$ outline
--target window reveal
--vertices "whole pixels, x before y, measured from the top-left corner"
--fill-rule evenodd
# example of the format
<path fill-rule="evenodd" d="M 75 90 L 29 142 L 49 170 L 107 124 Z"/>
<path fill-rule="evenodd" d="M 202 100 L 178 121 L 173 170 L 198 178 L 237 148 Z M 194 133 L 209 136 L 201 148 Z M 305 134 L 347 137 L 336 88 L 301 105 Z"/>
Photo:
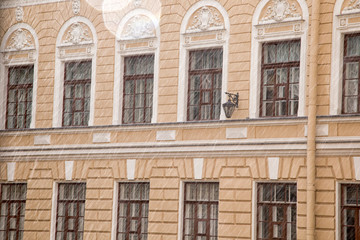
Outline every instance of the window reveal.
<path fill-rule="evenodd" d="M 360 215 L 360 184 L 342 184 L 341 187 L 341 240 L 355 240 L 360 238 L 360 219 L 359 221 Z"/>
<path fill-rule="evenodd" d="M 191 51 L 189 54 L 189 70 L 188 93 L 187 116 L 187 121 L 208 120 L 216 120 L 220 118 L 221 106 L 221 98 L 222 76 L 223 53 L 222 49 L 210 49 L 208 50 Z"/>
<path fill-rule="evenodd" d="M 287 41 L 289 42 L 265 43 L 263 46 L 261 90 L 261 100 L 260 113 L 262 117 L 289 116 L 296 116 L 298 111 L 299 94 L 300 58 L 300 41 Z"/>

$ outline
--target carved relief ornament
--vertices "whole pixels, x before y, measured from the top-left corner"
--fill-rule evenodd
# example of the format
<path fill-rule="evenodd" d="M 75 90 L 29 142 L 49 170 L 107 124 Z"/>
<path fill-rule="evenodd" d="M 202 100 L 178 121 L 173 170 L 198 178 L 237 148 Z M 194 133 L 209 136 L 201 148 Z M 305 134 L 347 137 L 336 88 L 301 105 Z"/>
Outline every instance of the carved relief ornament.
<path fill-rule="evenodd" d="M 70 26 L 70 30 L 68 31 L 65 39 L 63 43 L 71 43 L 75 45 L 83 43 L 88 43 L 90 40 L 91 42 L 91 36 L 90 38 L 88 30 L 83 27 L 80 23 L 76 22 Z"/>
<path fill-rule="evenodd" d="M 210 8 L 206 6 L 204 6 L 197 11 L 192 24 L 188 29 L 188 30 L 193 31 L 200 31 L 211 30 L 215 28 L 217 29 L 219 28 L 223 28 L 223 24 L 220 19 L 218 15 L 215 11 Z"/>
<path fill-rule="evenodd" d="M 19 21 L 17 22 L 23 21 L 24 12 L 22 7 L 20 6 L 18 6 L 15 11 L 16 20 Z"/>
<path fill-rule="evenodd" d="M 266 16 L 260 21 L 266 21 L 273 20 L 277 22 L 281 22 L 287 18 L 299 18 L 300 14 L 296 12 L 298 10 L 297 9 L 294 3 L 290 4 L 287 0 L 273 0 L 273 5 L 268 7 L 266 14 Z"/>
<path fill-rule="evenodd" d="M 133 0 L 133 3 L 136 8 L 141 6 L 142 0 Z"/>
<path fill-rule="evenodd" d="M 139 15 L 130 19 L 126 25 L 121 37 L 121 39 L 126 40 L 133 39 L 146 38 L 155 37 L 155 28 L 150 18 L 147 17 L 143 15 Z"/>
<path fill-rule="evenodd" d="M 27 30 L 20 28 L 14 32 L 12 38 L 11 36 L 10 41 L 6 49 L 9 50 L 15 50 L 17 51 L 22 50 L 25 48 L 33 48 L 34 46 L 31 35 Z"/>
<path fill-rule="evenodd" d="M 72 5 L 73 13 L 76 14 L 74 15 L 79 14 L 80 10 L 80 0 L 72 0 Z"/>
<path fill-rule="evenodd" d="M 350 0 L 350 1 L 347 7 L 344 8 L 344 11 L 360 11 L 360 0 Z"/>

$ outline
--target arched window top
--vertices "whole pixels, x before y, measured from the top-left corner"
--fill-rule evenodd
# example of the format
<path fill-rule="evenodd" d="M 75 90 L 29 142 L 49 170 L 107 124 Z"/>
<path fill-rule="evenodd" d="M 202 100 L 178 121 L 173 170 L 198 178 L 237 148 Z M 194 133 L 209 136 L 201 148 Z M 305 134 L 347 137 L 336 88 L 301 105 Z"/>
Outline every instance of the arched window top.
<path fill-rule="evenodd" d="M 124 41 L 151 38 L 158 38 L 160 34 L 159 23 L 158 19 L 149 11 L 144 9 L 135 9 L 127 14 L 120 23 L 116 34 L 117 40 Z"/>
<path fill-rule="evenodd" d="M 27 24 L 23 23 L 18 23 L 9 28 L 2 40 L 1 45 L 1 50 L 4 54 L 4 64 L 10 63 L 14 63 L 19 61 L 22 62 L 31 62 L 35 61 L 38 47 L 38 39 L 36 33 L 32 27 Z M 26 55 L 19 57 L 14 57 L 13 55 L 20 52 L 28 53 L 26 58 L 23 57 Z"/>
<path fill-rule="evenodd" d="M 198 33 L 210 31 L 225 30 L 229 30 L 230 27 L 228 15 L 226 11 L 221 4 L 215 1 L 211 0 L 205 0 L 196 3 L 189 9 L 184 17 L 181 27 L 181 33 L 183 34 L 194 33 Z"/>
<path fill-rule="evenodd" d="M 62 27 L 59 32 L 57 40 L 57 46 L 59 47 L 64 46 L 62 47 L 70 46 L 83 45 L 94 44 L 97 42 L 96 31 L 91 22 L 86 18 L 80 16 L 76 16 L 68 20 Z"/>

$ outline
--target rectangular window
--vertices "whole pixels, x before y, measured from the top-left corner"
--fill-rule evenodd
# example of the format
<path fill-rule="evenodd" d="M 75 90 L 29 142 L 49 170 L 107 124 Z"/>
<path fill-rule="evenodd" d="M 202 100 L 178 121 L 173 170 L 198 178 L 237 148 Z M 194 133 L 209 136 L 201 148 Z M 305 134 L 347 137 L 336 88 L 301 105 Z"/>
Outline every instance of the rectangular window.
<path fill-rule="evenodd" d="M 341 187 L 341 240 L 353 240 L 360 239 L 360 219 L 359 221 L 360 215 L 360 184 L 342 184 Z"/>
<path fill-rule="evenodd" d="M 84 62 L 71 62 L 65 63 L 64 95 L 63 114 L 63 126 L 88 126 L 90 107 L 91 81 L 91 71 L 92 73 L 91 65 L 92 65 L 91 61 L 86 61 Z"/>
<path fill-rule="evenodd" d="M 289 116 L 297 116 L 299 99 L 300 51 L 300 41 L 292 41 L 272 43 L 266 43 L 263 45 L 262 60 L 261 94 L 261 104 L 260 109 L 261 116 L 266 117 Z"/>
<path fill-rule="evenodd" d="M 222 70 L 223 64 L 223 53 L 222 49 L 209 49 L 207 50 L 191 51 L 189 54 L 189 73 L 188 90 L 187 119 L 188 121 L 209 120 L 216 120 L 220 119 L 221 105 Z"/>
<path fill-rule="evenodd" d="M 257 187 L 257 239 L 269 239 L 267 240 L 276 239 L 296 240 L 296 219 L 297 213 L 296 209 L 297 195 L 297 189 L 296 184 L 286 183 L 259 183 Z"/>
<path fill-rule="evenodd" d="M 135 123 L 150 123 L 152 117 L 153 95 L 154 66 L 154 55 L 143 55 L 139 56 L 125 57 L 124 76 L 124 85 L 123 114 L 122 121 L 124 124 Z"/>
<path fill-rule="evenodd" d="M 359 113 L 360 111 L 359 107 L 360 99 L 359 91 L 360 77 L 359 71 L 360 63 L 360 33 L 355 35 L 345 35 L 344 51 L 343 82 L 343 98 L 342 111 L 344 114 Z"/>
<path fill-rule="evenodd" d="M 127 240 L 131 239 L 142 240 L 147 240 L 149 203 L 149 183 L 119 183 L 119 189 L 118 212 L 117 217 L 118 221 L 117 230 L 117 240 Z"/>
<path fill-rule="evenodd" d="M 6 123 L 6 129 L 15 129 L 28 128 L 30 127 L 32 112 L 32 98 L 34 70 L 34 66 L 33 65 L 29 66 L 25 66 L 11 67 L 8 70 L 8 85 L 7 100 Z"/>
<path fill-rule="evenodd" d="M 218 183 L 185 183 L 184 215 L 183 222 L 183 240 L 216 240 L 218 233 L 218 207 L 219 191 L 219 187 Z"/>
<path fill-rule="evenodd" d="M 1 210 L 0 213 L 0 239 L 7 240 L 23 240 L 24 225 L 25 209 L 26 199 L 26 195 L 27 189 L 26 184 L 1 184 L 0 203 Z"/>
<path fill-rule="evenodd" d="M 57 214 L 56 221 L 56 240 L 83 240 L 85 204 L 86 183 L 60 183 L 58 186 Z"/>

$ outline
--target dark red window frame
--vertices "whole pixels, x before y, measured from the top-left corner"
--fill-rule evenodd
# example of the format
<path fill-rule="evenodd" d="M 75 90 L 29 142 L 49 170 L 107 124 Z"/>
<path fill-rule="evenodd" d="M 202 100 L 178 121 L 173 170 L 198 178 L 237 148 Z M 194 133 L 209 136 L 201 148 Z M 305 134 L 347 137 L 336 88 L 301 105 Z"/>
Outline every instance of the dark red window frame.
<path fill-rule="evenodd" d="M 300 40 L 289 40 L 291 41 L 272 42 L 268 42 L 263 44 L 262 50 L 261 71 L 261 79 L 260 102 L 260 117 L 278 117 L 297 116 L 298 108 L 297 104 L 296 114 L 290 114 L 290 104 L 289 106 L 290 101 L 299 101 L 299 98 L 295 98 L 291 99 L 289 95 L 289 88 L 290 84 L 295 84 L 297 82 L 290 83 L 290 72 L 291 68 L 300 68 L 300 64 L 301 44 Z M 291 53 L 291 49 L 290 47 L 291 43 L 300 43 L 299 56 L 299 61 L 276 62 L 274 63 L 265 63 L 265 46 L 273 45 L 277 48 L 280 44 L 289 44 L 289 49 L 288 56 L 290 57 Z M 287 68 L 287 83 L 277 83 L 277 75 L 276 71 L 283 68 Z M 286 101 L 285 113 L 284 115 L 276 114 L 276 101 Z M 273 83 L 265 84 L 265 70 L 274 70 L 274 76 Z M 273 87 L 273 93 L 272 91 L 273 99 L 264 99 L 264 87 Z M 272 107 L 270 115 L 263 114 L 263 110 L 266 114 L 265 104 L 265 102 L 272 102 Z M 285 92 L 284 97 L 278 97 L 278 87 L 285 87 Z M 275 59 L 277 59 L 277 55 L 275 55 Z M 296 85 L 300 85 L 298 81 Z"/>
<path fill-rule="evenodd" d="M 85 203 L 86 189 L 86 183 L 59 183 L 58 186 L 57 207 L 56 220 L 56 231 L 55 235 L 57 240 L 69 240 L 68 234 L 73 234 L 74 237 L 69 239 L 76 240 L 83 240 L 84 224 Z M 71 224 L 73 227 L 72 229 L 68 229 Z M 65 189 L 63 193 L 61 193 L 61 189 Z"/>
<path fill-rule="evenodd" d="M 124 58 L 124 64 L 123 102 L 122 123 L 126 124 L 141 123 L 150 123 L 152 118 L 153 96 L 154 72 L 154 68 L 152 69 L 152 73 L 148 73 L 142 74 L 135 73 L 127 74 L 127 61 L 135 62 L 144 59 L 151 61 L 150 64 L 154 66 L 154 54 L 144 55 L 129 56 Z M 144 82 L 144 92 L 137 92 L 137 85 L 142 79 Z M 141 96 L 139 95 L 143 95 L 143 101 L 142 106 L 136 106 L 136 96 Z M 136 114 L 134 113 L 137 111 L 143 111 L 143 117 L 139 120 L 135 119 Z M 126 83 L 132 85 L 131 89 L 131 93 L 126 93 Z M 133 117 L 126 119 L 125 111 L 129 111 Z M 127 96 L 129 96 L 132 98 L 132 102 L 126 102 Z M 128 107 L 128 104 L 133 105 Z"/>
<path fill-rule="evenodd" d="M 71 80 L 67 80 L 67 68 L 72 64 L 84 64 L 82 63 L 89 64 L 91 68 L 91 61 L 74 61 L 70 62 L 66 62 L 64 68 L 64 81 L 63 104 L 63 109 L 62 126 L 88 126 L 89 115 L 90 109 L 91 81 L 91 76 L 90 74 L 90 78 L 82 79 Z M 76 97 L 76 87 L 81 85 L 83 89 L 82 93 L 82 97 Z M 67 125 L 65 123 L 65 114 L 71 114 L 71 123 Z M 80 114 L 82 115 L 80 124 L 75 124 L 75 114 Z M 67 94 L 66 90 L 66 86 L 73 87 L 73 92 L 70 92 L 71 97 L 68 98 L 66 95 Z M 71 107 L 71 111 L 66 112 L 66 105 L 65 101 L 72 101 Z M 77 100 L 81 102 L 81 109 L 79 110 L 76 109 L 76 104 Z M 84 103 L 88 100 L 88 109 L 85 109 L 86 104 Z M 89 93 L 85 90 L 89 87 Z M 91 69 L 89 73 L 91 74 Z M 87 117 L 84 116 L 87 115 Z"/>
<path fill-rule="evenodd" d="M 360 37 L 360 33 L 356 33 L 358 34 L 351 34 L 345 35 L 344 40 L 344 48 L 343 69 L 343 81 L 342 102 L 342 114 L 355 114 L 360 113 L 360 54 L 356 56 L 348 56 L 348 44 L 349 38 L 354 37 Z M 357 63 L 358 67 L 358 77 L 356 78 L 350 78 L 348 79 L 346 75 L 346 69 L 347 71 L 346 65 L 349 63 Z M 346 112 L 346 107 L 345 105 L 346 97 L 357 97 L 357 111 L 353 112 Z M 348 94 L 350 95 L 346 95 L 346 91 L 345 86 L 346 88 L 346 81 L 356 80 L 358 81 L 357 86 L 358 93 L 354 95 Z"/>
<path fill-rule="evenodd" d="M 185 240 L 192 239 L 196 239 L 199 237 L 204 237 L 208 240 L 213 240 L 217 239 L 218 235 L 218 213 L 219 191 L 219 184 L 214 182 L 186 182 L 184 189 L 184 201 L 183 224 L 182 239 Z M 199 199 L 199 195 L 200 185 L 208 187 L 208 195 L 207 199 Z M 199 223 L 205 223 L 205 232 L 201 233 L 198 232 Z M 188 233 L 186 227 L 193 222 L 193 232 Z M 189 199 L 187 195 L 188 189 L 193 195 L 194 199 Z M 211 196 L 211 186 L 215 187 L 214 188 L 214 196 Z M 214 213 L 215 217 L 211 218 L 211 211 L 215 211 Z M 201 211 L 198 209 L 202 206 L 206 206 Z M 193 216 L 188 216 L 187 213 L 189 207 L 189 214 Z M 211 227 L 211 221 L 213 224 L 213 230 Z M 201 213 L 202 216 L 198 216 Z M 190 226 L 190 231 L 192 229 Z"/>
<path fill-rule="evenodd" d="M 116 239 L 119 240 L 124 240 L 135 239 L 130 237 L 129 235 L 136 236 L 138 240 L 146 240 L 147 238 L 149 203 L 149 198 L 150 184 L 145 182 L 134 182 L 130 183 L 126 182 L 127 183 L 119 183 L 118 200 L 117 224 Z M 134 206 L 138 206 L 136 216 L 132 216 L 132 212 Z M 133 229 L 132 230 L 132 226 L 138 226 Z M 134 197 L 137 193 L 139 195 Z"/>
<path fill-rule="evenodd" d="M 341 212 L 340 210 L 341 216 L 341 240 L 355 240 L 360 239 L 360 184 L 342 184 L 341 187 Z"/>
<path fill-rule="evenodd" d="M 6 240 L 13 239 L 18 240 L 22 240 L 23 238 L 24 227 L 25 211 L 27 185 L 24 183 L 15 183 L 11 184 L 1 184 L 0 198 L 0 234 L 0 239 Z M 4 188 L 8 188 L 5 196 Z M 11 238 L 10 234 L 14 234 L 15 238 Z M 1 222 L 5 221 L 6 223 Z"/>
<path fill-rule="evenodd" d="M 189 59 L 188 82 L 187 112 L 187 121 L 217 120 L 219 120 L 221 111 L 222 70 L 223 48 L 214 48 L 216 49 L 195 50 L 189 52 Z M 196 53 L 213 53 L 213 58 L 215 57 L 221 61 L 221 66 L 218 68 L 192 69 L 192 62 Z M 201 109 L 206 106 L 210 106 L 210 117 L 206 118 Z M 204 81 L 204 77 L 211 75 L 211 87 L 206 87 Z M 192 89 L 192 77 L 197 77 L 195 76 L 199 76 L 199 82 L 194 84 L 195 88 L 196 89 Z M 205 102 L 204 97 L 207 93 L 209 100 Z M 215 78 L 217 76 L 219 77 L 217 85 Z M 191 114 L 191 107 L 196 112 Z M 196 98 L 195 95 L 199 95 Z M 192 103 L 193 100 L 196 103 Z M 220 55 L 215 55 L 218 53 Z M 218 97 L 213 97 L 216 95 Z M 194 99 L 199 98 L 196 100 Z"/>
<path fill-rule="evenodd" d="M 11 75 L 14 70 L 22 69 L 26 69 L 33 74 L 34 70 L 34 65 L 27 65 L 25 66 L 16 66 L 8 68 L 8 75 L 7 94 L 6 117 L 6 124 L 5 122 L 6 129 L 14 129 L 29 128 L 30 126 L 32 114 L 32 100 L 33 84 L 33 80 L 34 76 L 32 74 L 32 79 L 31 83 L 26 83 L 12 84 L 10 83 Z M 24 104 L 24 114 L 18 114 L 19 103 Z M 15 104 L 14 114 L 10 115 L 9 109 L 10 104 Z M 18 125 L 18 118 L 22 116 L 24 122 L 23 127 Z M 19 96 L 19 91 L 26 91 L 22 101 L 20 101 Z M 10 101 L 10 91 L 15 91 L 14 101 Z M 14 118 L 14 127 L 9 127 L 9 118 Z"/>
<path fill-rule="evenodd" d="M 296 240 L 296 223 L 297 211 L 296 207 L 297 201 L 297 188 L 296 183 L 257 183 L 257 240 L 263 240 L 282 239 L 286 240 L 287 238 L 288 225 L 291 225 L 291 240 Z M 275 227 L 283 229 L 280 232 L 283 234 L 280 236 L 273 236 Z M 289 208 L 291 211 L 291 215 L 289 220 L 288 218 L 288 212 Z M 274 207 L 278 215 L 273 216 Z M 262 227 L 265 231 L 260 233 Z M 278 220 L 273 220 L 275 216 Z M 261 236 L 265 234 L 268 236 Z"/>

